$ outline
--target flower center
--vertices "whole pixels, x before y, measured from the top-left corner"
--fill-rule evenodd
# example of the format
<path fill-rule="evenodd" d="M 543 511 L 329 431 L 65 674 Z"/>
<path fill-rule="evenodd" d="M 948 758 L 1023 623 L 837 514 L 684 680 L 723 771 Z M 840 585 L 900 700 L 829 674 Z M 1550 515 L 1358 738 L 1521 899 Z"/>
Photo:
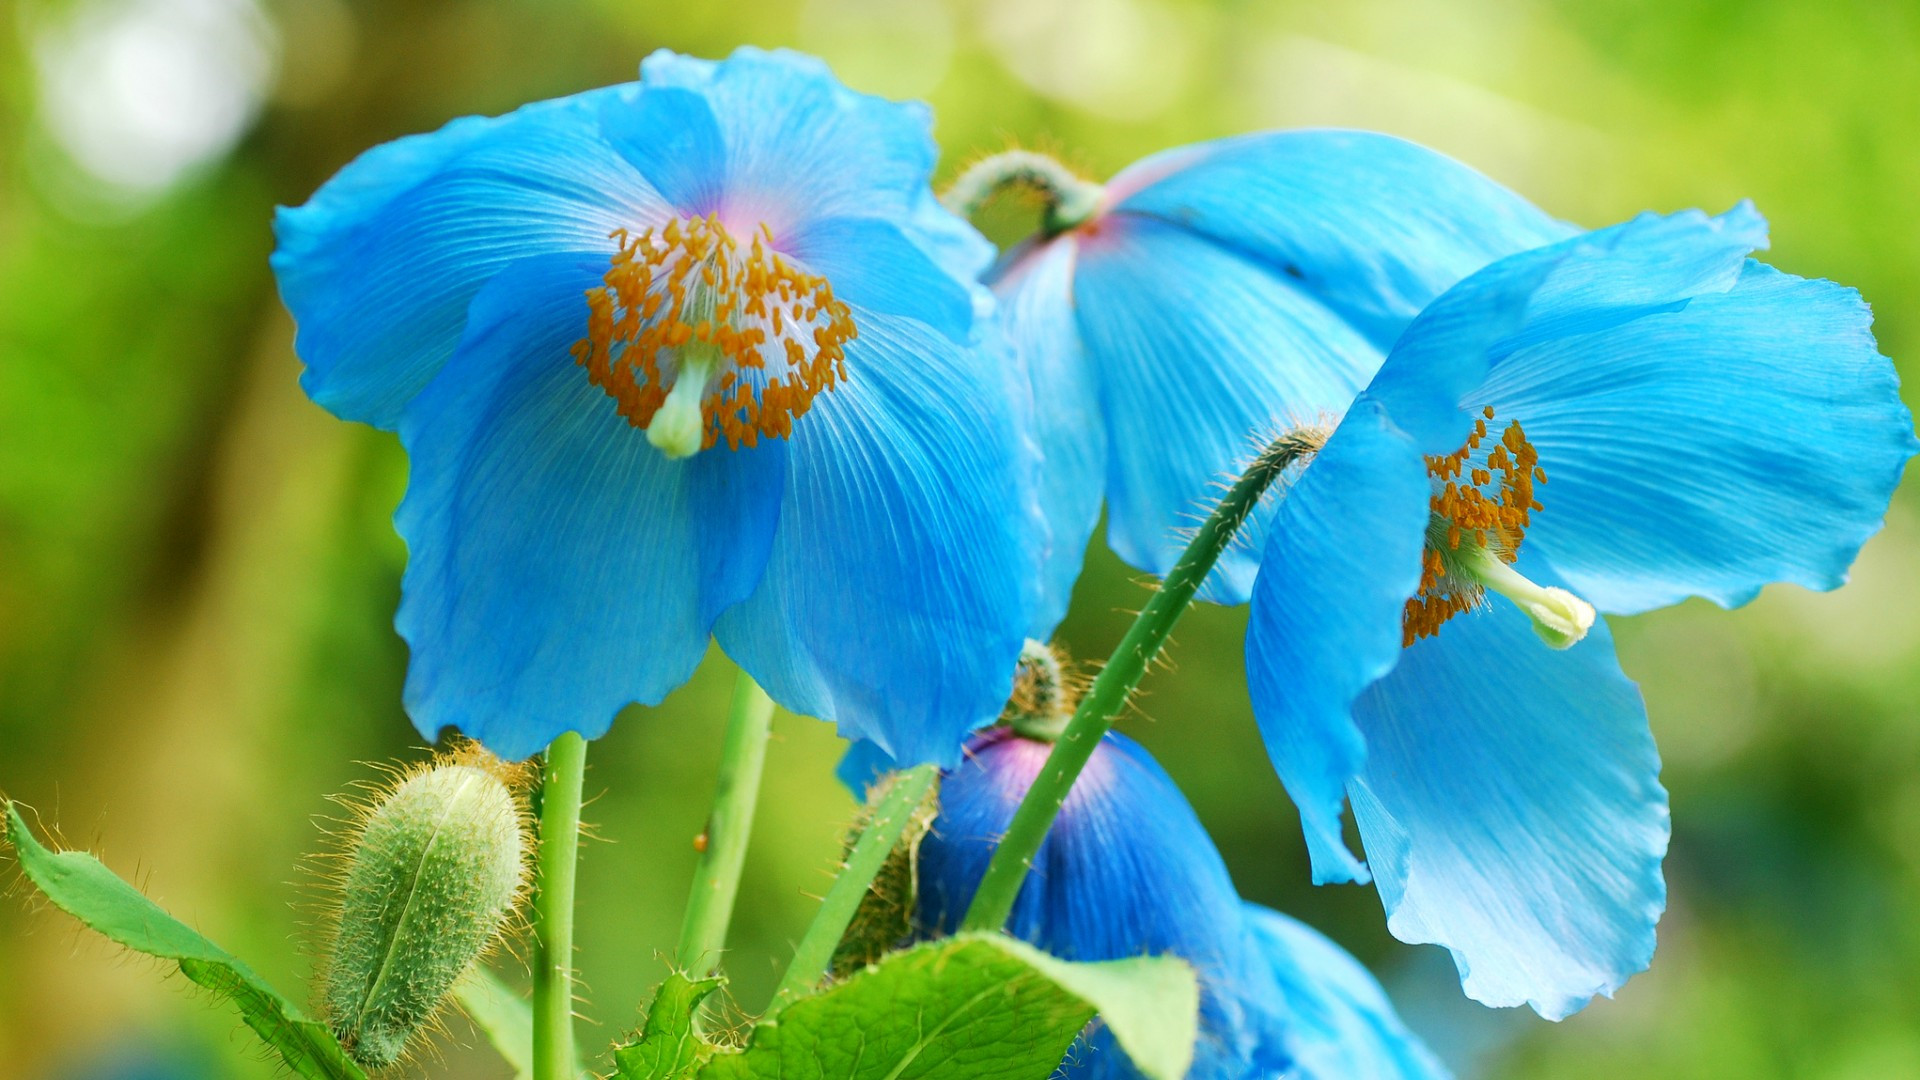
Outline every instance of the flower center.
<path fill-rule="evenodd" d="M 1535 631 L 1554 648 L 1567 648 L 1581 639 L 1593 623 L 1594 611 L 1587 603 L 1564 589 L 1537 585 L 1512 568 L 1534 512 L 1543 508 L 1535 498 L 1535 487 L 1548 481 L 1537 454 L 1517 420 L 1507 423 L 1497 443 L 1483 450 L 1496 410 L 1486 407 L 1463 446 L 1450 454 L 1425 458 L 1433 486 L 1421 578 L 1416 595 L 1407 601 L 1403 617 L 1403 647 L 1434 634 L 1453 616 L 1481 605 L 1489 589 L 1515 603 L 1533 622 Z"/>
<path fill-rule="evenodd" d="M 774 250 L 764 224 L 745 250 L 714 215 L 672 220 L 663 228 L 613 232 L 620 246 L 600 286 L 589 291 L 588 335 L 570 350 L 591 381 L 616 401 L 619 413 L 669 457 L 684 458 L 725 438 L 730 448 L 755 445 L 760 437 L 785 437 L 817 396 L 846 378 L 844 345 L 858 335 L 847 305 L 835 299 L 828 281 L 796 266 Z"/>

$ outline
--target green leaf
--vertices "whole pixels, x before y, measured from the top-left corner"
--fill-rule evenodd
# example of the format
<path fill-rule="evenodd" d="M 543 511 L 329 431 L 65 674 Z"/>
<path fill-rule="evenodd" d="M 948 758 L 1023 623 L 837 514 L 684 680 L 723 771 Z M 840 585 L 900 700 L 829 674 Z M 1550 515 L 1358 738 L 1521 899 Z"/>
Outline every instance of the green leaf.
<path fill-rule="evenodd" d="M 505 1061 L 515 1070 L 516 1080 L 530 1080 L 532 1073 L 532 1017 L 530 1003 L 519 996 L 485 965 L 475 965 L 455 990 L 455 995 L 463 1011 Z"/>
<path fill-rule="evenodd" d="M 1136 1067 L 1152 1080 L 1178 1080 L 1190 1066 L 1197 1024 L 1198 988 L 1192 969 L 1178 959 L 1149 957 L 1090 964 L 1064 962 L 1001 934 L 974 934 L 933 942 L 894 955 L 818 995 L 798 1000 L 758 1027 L 744 1052 L 715 1054 L 699 1080 L 1032 1080 L 1052 1074 L 1086 1024 L 1098 1013 Z"/>
<path fill-rule="evenodd" d="M 236 1005 L 244 1020 L 296 1073 L 314 1080 L 365 1080 L 365 1073 L 347 1057 L 325 1024 L 311 1019 L 240 961 L 176 920 L 90 855 L 82 852 L 53 852 L 39 843 L 27 827 L 15 802 L 6 801 L 7 833 L 25 875 L 55 905 L 113 941 L 138 952 L 175 961 L 188 979 Z"/>
<path fill-rule="evenodd" d="M 1199 991 L 1196 975 L 1188 964 L 1170 957 L 1145 957 L 1100 963 L 1065 962 L 1019 941 L 1002 937 L 997 944 L 1023 955 L 1027 963 L 1050 978 L 1058 987 L 1092 1005 L 1139 1071 L 1156 1080 L 1175 1080 L 1185 1075 L 1191 1063 L 1197 1034 Z"/>
<path fill-rule="evenodd" d="M 716 1050 L 694 1031 L 694 1021 L 700 1002 L 726 982 L 721 978 L 690 979 L 681 973 L 675 973 L 659 986 L 640 1037 L 635 1043 L 616 1049 L 615 1056 L 618 1080 L 691 1080 Z"/>

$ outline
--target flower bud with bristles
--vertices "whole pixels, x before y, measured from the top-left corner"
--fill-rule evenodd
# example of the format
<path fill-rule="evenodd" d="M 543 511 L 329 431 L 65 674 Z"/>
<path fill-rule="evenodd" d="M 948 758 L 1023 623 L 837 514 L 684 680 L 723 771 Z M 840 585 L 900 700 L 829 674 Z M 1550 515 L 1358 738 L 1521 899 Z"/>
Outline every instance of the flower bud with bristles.
<path fill-rule="evenodd" d="M 1000 718 L 1001 722 L 1025 737 L 1051 742 L 1059 737 L 1076 708 L 1084 686 L 1054 647 L 1029 638 L 1018 659 L 1013 690 Z"/>
<path fill-rule="evenodd" d="M 500 941 L 528 885 L 532 840 L 519 771 L 470 744 L 398 773 L 362 810 L 346 839 L 332 938 L 325 959 L 321 995 L 332 1030 L 350 1056 L 368 1068 L 384 1068 L 402 1060 L 413 1037 L 429 1027 L 461 977 Z"/>

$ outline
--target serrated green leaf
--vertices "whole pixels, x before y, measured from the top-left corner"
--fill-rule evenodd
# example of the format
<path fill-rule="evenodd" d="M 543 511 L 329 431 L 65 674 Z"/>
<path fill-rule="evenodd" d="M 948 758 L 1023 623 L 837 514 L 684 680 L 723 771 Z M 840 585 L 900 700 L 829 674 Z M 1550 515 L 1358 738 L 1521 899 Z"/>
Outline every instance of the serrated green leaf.
<path fill-rule="evenodd" d="M 673 973 L 658 988 L 640 1037 L 635 1043 L 616 1049 L 615 1056 L 618 1080 L 691 1080 L 715 1052 L 715 1048 L 700 1037 L 694 1029 L 695 1016 L 701 1002 L 726 982 L 723 978 L 690 979 L 680 973 Z"/>
<path fill-rule="evenodd" d="M 175 961 L 188 979 L 235 1005 L 246 1023 L 299 1075 L 317 1080 L 365 1080 L 365 1073 L 348 1058 L 325 1025 L 308 1017 L 243 963 L 171 916 L 89 854 L 74 851 L 54 852 L 39 843 L 25 823 L 15 802 L 6 801 L 7 835 L 25 875 L 53 904 L 116 943 L 145 954 Z"/>
<path fill-rule="evenodd" d="M 795 1002 L 756 1030 L 745 1052 L 715 1054 L 699 1080 L 1032 1080 L 1052 1074 L 1086 1024 L 1099 1012 L 1137 1068 L 1155 1080 L 1178 1080 L 1190 1065 L 1197 1023 L 1198 987 L 1192 968 L 1177 959 L 1148 957 L 1090 964 L 1063 962 L 1001 934 L 974 934 L 933 942 L 893 955 L 824 992 Z"/>
<path fill-rule="evenodd" d="M 519 996 L 486 966 L 476 965 L 456 988 L 455 995 L 463 1011 L 505 1061 L 515 1070 L 516 1080 L 530 1080 L 532 1073 L 532 1017 L 530 1003 Z"/>

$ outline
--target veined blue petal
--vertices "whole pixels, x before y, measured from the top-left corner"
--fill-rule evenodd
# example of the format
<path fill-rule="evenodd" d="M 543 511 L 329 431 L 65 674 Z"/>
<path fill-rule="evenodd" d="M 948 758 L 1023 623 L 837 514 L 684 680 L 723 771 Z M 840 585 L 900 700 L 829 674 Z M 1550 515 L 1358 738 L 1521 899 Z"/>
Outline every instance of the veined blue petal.
<path fill-rule="evenodd" d="M 1027 636 L 1046 642 L 1065 614 L 1090 540 L 1099 520 L 1108 453 L 1106 426 L 1100 408 L 1094 372 L 1087 366 L 1076 322 L 1071 291 L 1077 247 L 1060 242 L 1039 247 L 1012 260 L 993 285 L 1001 300 L 1000 319 L 1006 340 L 1031 389 L 1031 430 L 1041 452 L 1036 497 L 1048 523 L 1048 547 L 1039 582 L 1042 595 Z"/>
<path fill-rule="evenodd" d="M 1392 931 L 1403 942 L 1444 944 L 1454 955 L 1467 995 L 1493 1006 L 1528 1003 L 1549 1020 L 1562 1018 L 1646 968 L 1653 955 L 1656 923 L 1666 903 L 1660 867 L 1669 837 L 1667 796 L 1657 779 L 1659 763 L 1638 689 L 1620 671 L 1605 622 L 1597 622 L 1583 641 L 1562 652 L 1544 647 L 1519 609 L 1496 599 L 1483 610 L 1456 616 L 1439 633 L 1407 647 L 1394 669 L 1362 696 L 1354 713 L 1368 746 L 1365 768 L 1349 789 L 1354 812 Z M 1520 569 L 1535 581 L 1557 585 L 1546 566 L 1523 555 Z"/>
<path fill-rule="evenodd" d="M 441 374 L 407 408 L 399 430 L 413 462 L 408 491 L 395 520 L 411 551 L 396 625 L 413 650 L 404 697 L 416 726 L 428 739 L 453 726 L 507 758 L 525 758 L 565 730 L 596 738 L 628 702 L 655 703 L 692 674 L 719 610 L 751 593 L 766 560 L 785 474 L 786 443 L 774 439 L 751 451 L 703 453 L 676 463 L 658 452 L 617 413 L 612 398 L 591 383 L 569 353 L 588 317 L 584 292 L 599 282 L 605 257 L 546 256 L 517 262 L 476 296 L 469 331 Z"/>
<path fill-rule="evenodd" d="M 1246 917 L 1261 950 L 1272 964 L 1280 990 L 1279 1010 L 1286 1020 L 1285 1040 L 1296 1070 L 1285 1075 L 1303 1080 L 1444 1080 L 1449 1074 L 1418 1037 L 1406 1029 L 1377 980 L 1345 950 L 1304 923 L 1251 902 L 1245 906 Z"/>
<path fill-rule="evenodd" d="M 1395 137 L 1359 131 L 1307 130 L 1244 135 L 1184 148 L 1142 160 L 1109 183 L 1120 213 L 1150 215 L 1197 232 L 1260 263 L 1339 316 L 1383 351 L 1392 343 L 1410 319 L 1446 288 L 1495 259 L 1562 239 L 1575 231 L 1471 168 L 1428 149 Z"/>
<path fill-rule="evenodd" d="M 1007 931 L 1065 959 L 1092 961 L 1167 953 L 1189 960 L 1201 975 L 1201 1032 L 1190 1077 L 1207 1080 L 1273 1074 L 1281 1062 L 1274 1027 L 1285 1022 L 1272 1007 L 1278 994 L 1265 955 L 1256 948 L 1225 865 L 1187 802 L 1164 771 L 1138 745 L 1118 734 L 1108 734 L 1074 785 L 1017 898 Z M 958 927 L 996 843 L 1052 747 L 996 731 L 973 743 L 965 760 L 942 780 L 939 817 L 921 845 L 918 924 L 930 933 L 950 933 Z M 1069 1054 L 1067 1075 L 1075 1079 L 1138 1077 L 1123 1054 L 1097 1026 L 1086 1044 Z"/>
<path fill-rule="evenodd" d="M 1420 313 L 1401 338 L 1365 392 L 1368 398 L 1380 404 L 1423 454 L 1446 454 L 1463 442 L 1473 414 L 1463 406 L 1462 398 L 1483 383 L 1492 363 L 1493 348 L 1518 330 L 1537 292 L 1578 240 L 1507 257 L 1461 282 Z"/>
<path fill-rule="evenodd" d="M 603 135 L 660 194 L 661 198 L 680 216 L 700 216 L 723 209 L 727 168 L 725 138 L 705 96 L 679 87 L 647 85 L 643 92 L 629 98 L 604 100 L 599 117 Z"/>
<path fill-rule="evenodd" d="M 1080 238 L 1074 292 L 1085 356 L 1097 379 L 1109 433 L 1108 537 L 1116 553 L 1138 568 L 1164 577 L 1186 545 L 1182 533 L 1203 521 L 1221 482 L 1229 482 L 1257 449 L 1255 437 L 1344 410 L 1381 359 L 1377 350 L 1347 324 L 1274 272 L 1196 234 L 1153 218 L 1110 218 L 1094 236 Z M 1243 531 L 1249 541 L 1223 554 L 1202 595 L 1221 604 L 1244 602 L 1250 589 L 1268 510 L 1262 509 Z"/>
<path fill-rule="evenodd" d="M 1693 209 L 1668 215 L 1646 212 L 1626 222 L 1591 232 L 1558 245 L 1566 253 L 1532 299 L 1524 326 L 1503 344 L 1502 356 L 1534 343 L 1572 334 L 1596 332 L 1659 311 L 1675 309 L 1694 296 L 1724 292 L 1733 287 L 1750 252 L 1768 246 L 1767 223 L 1750 202 L 1743 201 L 1717 217 Z"/>
<path fill-rule="evenodd" d="M 314 400 L 340 417 L 392 429 L 407 401 L 433 378 L 461 338 L 470 301 L 486 281 L 516 259 L 558 252 L 612 252 L 611 230 L 649 224 L 668 212 L 659 195 L 601 137 L 598 120 L 602 106 L 631 103 L 638 90 L 629 84 L 531 105 L 499 118 L 459 118 L 435 133 L 404 138 L 368 151 L 327 182 L 304 207 L 279 209 L 274 222 L 278 247 L 271 260 L 284 302 L 299 324 L 296 348 L 306 367 L 301 383 Z"/>
<path fill-rule="evenodd" d="M 1668 216 L 1643 214 L 1631 221 L 1502 259 L 1458 283 L 1421 312 L 1399 339 L 1367 390 L 1429 454 L 1447 453 L 1459 445 L 1474 414 L 1487 403 L 1479 386 L 1503 359 L 1554 337 L 1601 331 L 1684 305 L 1691 296 L 1726 291 L 1736 280 L 1747 252 L 1766 243 L 1766 224 L 1747 202 L 1714 219 L 1694 210 Z"/>
<path fill-rule="evenodd" d="M 917 319 L 958 343 L 968 342 L 974 328 L 976 283 L 957 277 L 913 241 L 892 221 L 870 217 L 833 217 L 809 222 L 791 233 L 782 247 L 830 282 L 836 297 L 852 305 L 881 313 Z"/>
<path fill-rule="evenodd" d="M 765 574 L 756 593 L 724 615 L 714 629 L 721 646 L 784 707 L 837 723 L 844 737 L 871 739 L 902 764 L 956 762 L 966 733 L 999 715 L 1007 698 L 1034 600 L 1029 582 L 1042 530 L 1029 486 L 1032 464 L 1006 395 L 1003 361 L 992 351 L 963 349 L 921 323 L 855 308 L 859 337 L 846 347 L 849 377 L 796 423 L 781 517 Z"/>
<path fill-rule="evenodd" d="M 1279 503 L 1254 589 L 1246 645 L 1247 682 L 1256 716 L 1278 774 L 1300 812 L 1316 882 L 1366 880 L 1367 868 L 1346 849 L 1340 826 L 1347 784 L 1362 768 L 1368 749 L 1351 715 L 1355 700 L 1401 658 L 1401 611 L 1419 583 L 1430 490 L 1425 465 L 1411 438 L 1390 425 L 1378 405 L 1364 395 Z"/>
<path fill-rule="evenodd" d="M 1500 365 L 1479 395 L 1504 415 L 1521 420 L 1549 478 L 1528 541 L 1577 592 L 1604 611 L 1638 612 L 1700 594 L 1728 607 L 1746 602 L 1767 582 L 1787 581 L 1822 590 L 1840 585 L 1861 544 L 1879 527 L 1903 467 L 1917 448 L 1892 364 L 1880 355 L 1870 330 L 1871 314 L 1852 289 L 1794 277 L 1749 260 L 1731 291 L 1695 296 L 1680 309 L 1643 317 L 1603 332 L 1561 337 L 1518 352 Z"/>
<path fill-rule="evenodd" d="M 891 102 L 845 88 L 819 59 L 788 51 L 741 47 L 720 63 L 656 52 L 643 63 L 640 74 L 645 87 L 673 87 L 704 98 L 721 137 L 725 170 L 719 204 L 687 208 L 771 227 L 777 239 L 799 225 L 824 218 L 874 216 L 907 222 L 921 203 L 937 152 L 931 137 L 931 113 L 923 104 Z M 640 132 L 617 141 L 634 152 L 645 152 Z"/>

